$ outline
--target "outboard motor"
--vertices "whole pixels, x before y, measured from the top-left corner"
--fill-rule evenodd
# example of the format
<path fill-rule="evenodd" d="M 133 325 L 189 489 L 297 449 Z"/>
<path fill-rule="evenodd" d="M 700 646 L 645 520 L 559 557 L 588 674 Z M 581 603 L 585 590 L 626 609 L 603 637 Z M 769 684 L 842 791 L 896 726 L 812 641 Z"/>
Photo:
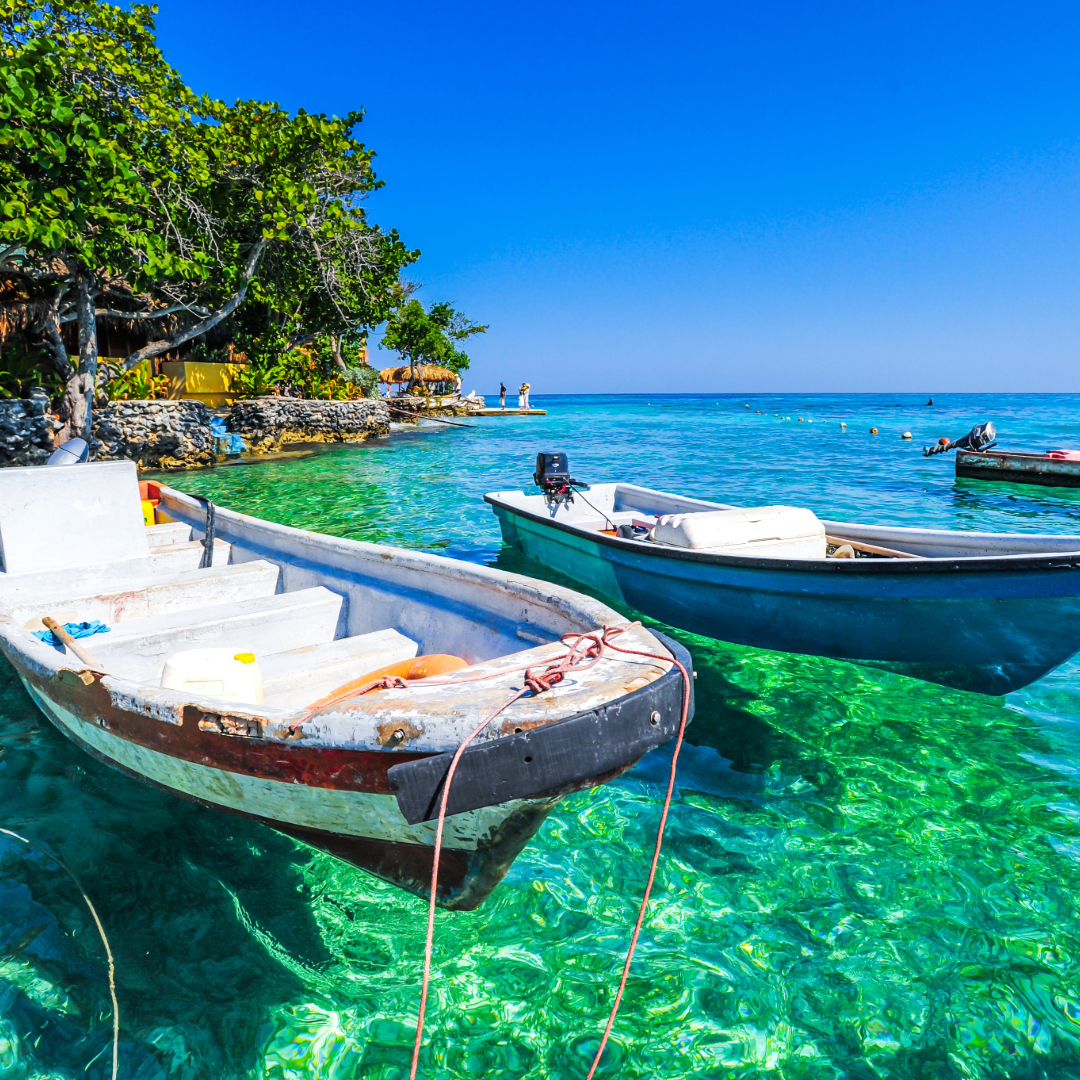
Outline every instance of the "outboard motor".
<path fill-rule="evenodd" d="M 567 455 L 561 452 L 539 452 L 536 461 L 536 470 L 533 477 L 534 482 L 541 490 L 549 507 L 557 507 L 561 505 L 570 505 L 573 501 L 573 487 L 588 490 L 588 485 L 570 477 Z"/>
<path fill-rule="evenodd" d="M 979 452 L 990 447 L 996 443 L 996 431 L 992 421 L 976 426 L 963 438 L 952 444 L 958 449 L 964 449 Z"/>
<path fill-rule="evenodd" d="M 977 452 L 983 451 L 996 444 L 996 431 L 993 422 L 986 422 L 972 428 L 968 434 L 959 439 L 951 441 L 944 438 L 933 446 L 924 447 L 924 457 L 942 453 L 955 449 L 969 450 Z"/>
<path fill-rule="evenodd" d="M 69 440 L 52 453 L 45 464 L 49 466 L 65 466 L 87 462 L 89 455 L 89 446 L 85 440 L 76 437 Z"/>

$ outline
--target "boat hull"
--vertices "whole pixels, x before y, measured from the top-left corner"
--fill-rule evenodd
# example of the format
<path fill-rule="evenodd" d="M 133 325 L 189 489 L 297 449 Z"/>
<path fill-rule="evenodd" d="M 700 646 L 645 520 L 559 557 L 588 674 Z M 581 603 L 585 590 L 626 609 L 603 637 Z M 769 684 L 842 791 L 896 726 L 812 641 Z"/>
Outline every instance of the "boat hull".
<path fill-rule="evenodd" d="M 978 452 L 958 451 L 955 464 L 956 476 L 991 481 L 1004 481 L 1036 485 L 1075 488 L 1080 487 L 1080 461 L 1049 458 L 1043 455 L 990 451 Z"/>
<path fill-rule="evenodd" d="M 415 893 L 425 895 L 429 889 L 433 857 L 434 824 L 407 825 L 385 780 L 389 766 L 416 755 L 340 750 L 324 756 L 305 749 L 264 744 L 266 763 L 261 763 L 252 739 L 227 740 L 244 746 L 227 748 L 244 760 L 242 769 L 223 767 L 217 739 L 204 739 L 178 729 L 151 746 L 141 734 L 149 726 L 168 727 L 117 706 L 98 681 L 85 685 L 77 673 L 65 671 L 45 682 L 9 655 L 29 694 L 48 719 L 66 736 L 97 759 L 133 777 L 199 805 L 259 821 Z M 562 795 L 544 799 L 521 800 L 448 818 L 446 837 L 440 859 L 439 904 L 445 908 L 470 910 L 488 896 Z"/>
<path fill-rule="evenodd" d="M 408 891 L 426 896 L 430 886 L 436 824 L 428 813 L 405 817 L 392 770 L 423 763 L 429 774 L 419 788 L 439 794 L 450 755 L 287 744 L 254 737 L 224 735 L 205 723 L 206 712 L 188 705 L 178 725 L 125 706 L 136 699 L 115 695 L 92 674 L 64 669 L 47 676 L 9 649 L 3 649 L 28 692 L 45 716 L 67 737 L 101 761 L 151 785 L 204 806 L 256 820 L 347 861 Z M 466 752 L 461 783 L 453 788 L 440 859 L 438 904 L 449 909 L 471 910 L 487 898 L 561 797 L 613 779 L 678 730 L 683 688 L 676 668 L 664 677 L 598 709 Z M 552 787 L 539 791 L 516 779 L 507 757 L 523 739 L 533 771 L 546 769 Z M 691 660 L 678 645 L 669 645 L 687 669 Z M 576 739 L 568 761 L 566 738 L 576 724 Z M 579 729 L 595 718 L 593 737 Z M 583 760 L 595 760 L 596 769 L 574 767 Z M 528 797 L 514 797 L 517 790 L 528 790 Z"/>
<path fill-rule="evenodd" d="M 716 639 L 780 651 L 823 656 L 866 664 L 963 690 L 1000 696 L 1028 685 L 1070 658 L 1080 647 L 1080 560 L 1074 554 L 1007 565 L 1000 560 L 837 560 L 821 561 L 720 557 L 688 552 L 656 553 L 646 545 L 583 532 L 490 501 L 499 520 L 504 540 L 533 558 L 621 602 L 669 624 Z"/>

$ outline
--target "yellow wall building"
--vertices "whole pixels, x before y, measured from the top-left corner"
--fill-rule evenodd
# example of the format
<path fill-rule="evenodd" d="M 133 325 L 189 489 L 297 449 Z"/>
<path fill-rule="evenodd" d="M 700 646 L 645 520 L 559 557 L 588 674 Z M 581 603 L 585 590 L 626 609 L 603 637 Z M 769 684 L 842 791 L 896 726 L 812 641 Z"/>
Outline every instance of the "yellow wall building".
<path fill-rule="evenodd" d="M 221 407 L 231 405 L 235 396 L 228 391 L 233 372 L 239 369 L 240 365 L 221 363 L 181 361 L 167 361 L 161 364 L 160 371 L 170 379 L 168 395 L 170 399 L 190 399 L 199 400 L 211 407 Z"/>

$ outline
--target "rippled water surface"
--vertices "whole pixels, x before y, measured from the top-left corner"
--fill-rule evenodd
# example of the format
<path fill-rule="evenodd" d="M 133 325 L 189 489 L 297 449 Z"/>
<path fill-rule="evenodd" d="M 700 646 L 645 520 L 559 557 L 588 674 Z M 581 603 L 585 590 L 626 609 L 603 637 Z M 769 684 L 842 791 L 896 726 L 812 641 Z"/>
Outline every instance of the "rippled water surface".
<path fill-rule="evenodd" d="M 602 1077 L 963 1078 L 1080 1076 L 1080 665 L 1076 661 L 1024 692 L 993 700 L 841 663 L 730 646 L 675 631 L 695 657 L 698 696 L 651 911 Z M 46 843 L 72 866 L 99 908 L 117 959 L 122 1077 L 388 1078 L 407 1076 L 422 957 L 425 903 L 269 829 L 188 805 L 100 766 L 47 725 L 6 667 L 0 673 L 0 824 Z M 547 418 L 476 420 L 474 430 L 438 426 L 289 460 L 172 476 L 171 483 L 247 513 L 350 537 L 423 548 L 557 580 L 555 575 L 503 548 L 484 491 L 527 486 L 537 449 L 566 449 L 576 476 L 596 482 L 625 479 L 739 503 L 790 503 L 857 520 L 974 529 L 1080 532 L 1080 492 L 954 480 L 951 458 L 922 459 L 920 447 L 993 418 L 1003 446 L 1040 450 L 1080 444 L 1080 399 L 1034 396 L 925 399 L 865 397 L 546 398 Z M 582 1078 L 596 1047 L 636 911 L 670 758 L 661 749 L 616 783 L 564 800 L 479 912 L 439 914 L 423 1076 Z M 110 1019 L 101 944 L 73 883 L 48 860 L 0 836 L 0 1078 L 108 1076 Z"/>

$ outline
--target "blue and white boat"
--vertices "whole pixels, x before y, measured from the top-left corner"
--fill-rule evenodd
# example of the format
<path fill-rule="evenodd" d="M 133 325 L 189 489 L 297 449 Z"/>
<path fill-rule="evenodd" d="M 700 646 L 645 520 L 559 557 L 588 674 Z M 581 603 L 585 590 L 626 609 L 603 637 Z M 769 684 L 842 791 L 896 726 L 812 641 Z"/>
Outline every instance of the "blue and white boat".
<path fill-rule="evenodd" d="M 746 509 L 620 483 L 595 485 L 575 493 L 561 453 L 547 476 L 537 471 L 543 493 L 495 492 L 485 496 L 500 521 L 504 540 L 530 557 L 658 620 L 705 636 L 756 647 L 847 660 L 970 691 L 1000 696 L 1036 681 L 1080 651 L 1080 536 L 984 533 L 868 525 L 817 519 L 810 511 L 784 507 Z"/>

